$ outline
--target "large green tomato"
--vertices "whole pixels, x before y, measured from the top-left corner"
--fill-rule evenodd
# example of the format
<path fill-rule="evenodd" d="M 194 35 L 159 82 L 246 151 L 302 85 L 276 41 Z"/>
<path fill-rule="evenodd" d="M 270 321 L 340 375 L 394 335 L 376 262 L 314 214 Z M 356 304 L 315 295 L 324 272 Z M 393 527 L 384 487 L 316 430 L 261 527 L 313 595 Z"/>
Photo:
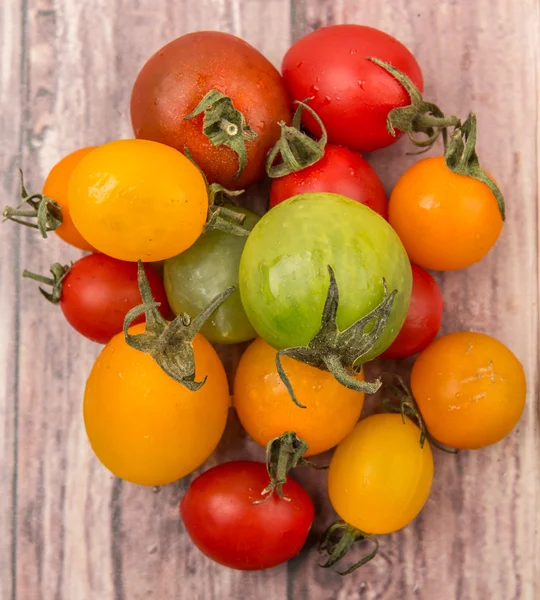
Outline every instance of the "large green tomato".
<path fill-rule="evenodd" d="M 217 309 L 202 327 L 200 332 L 212 343 L 236 343 L 246 341 L 255 337 L 256 333 L 247 318 L 241 303 L 238 287 L 238 275 L 240 258 L 247 238 L 216 230 L 201 235 L 190 248 L 179 255 L 165 261 L 164 270 L 164 282 L 168 301 L 175 314 L 185 312 L 193 317 L 198 314 L 219 294 L 231 286 L 235 286 L 237 290 L 221 305 Z M 260 218 L 245 208 L 229 206 L 229 208 L 246 215 L 244 226 L 251 230 Z"/>
<path fill-rule="evenodd" d="M 337 326 L 339 331 L 345 330 L 378 306 L 384 298 L 383 277 L 390 292 L 397 290 L 388 321 L 376 343 L 362 358 L 362 363 L 373 359 L 385 350 L 397 336 L 405 320 L 410 300 L 412 277 L 410 263 L 403 246 L 397 235 L 388 223 L 368 207 L 342 196 L 328 193 L 310 193 L 296 196 L 272 208 L 255 226 L 246 243 L 240 264 L 240 294 L 245 311 L 257 334 L 278 350 L 308 346 L 321 328 L 321 319 L 330 283 L 328 265 L 334 270 L 339 296 Z M 352 364 L 343 364 L 348 369 Z"/>

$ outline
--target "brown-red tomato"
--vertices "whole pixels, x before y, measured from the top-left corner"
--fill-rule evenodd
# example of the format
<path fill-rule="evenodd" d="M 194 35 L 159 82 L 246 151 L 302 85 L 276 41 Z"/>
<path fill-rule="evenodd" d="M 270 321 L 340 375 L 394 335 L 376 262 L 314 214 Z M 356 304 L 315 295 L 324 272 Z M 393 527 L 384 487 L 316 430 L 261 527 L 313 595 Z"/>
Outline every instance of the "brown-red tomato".
<path fill-rule="evenodd" d="M 161 142 L 182 151 L 187 146 L 197 164 L 211 182 L 216 182 L 230 189 L 239 189 L 247 186 L 264 176 L 266 154 L 280 136 L 279 121 L 291 122 L 291 106 L 282 78 L 273 65 L 259 52 L 245 41 L 230 34 L 212 31 L 201 31 L 185 35 L 167 44 L 149 59 L 140 72 L 134 85 L 131 100 L 131 118 L 136 137 Z M 203 132 L 203 113 L 186 120 L 210 90 L 216 90 L 230 98 L 235 109 L 244 115 L 245 123 L 256 134 L 256 138 L 245 140 L 247 163 L 238 179 L 239 156 L 224 144 L 215 146 Z M 221 133 L 228 128 L 225 122 Z"/>

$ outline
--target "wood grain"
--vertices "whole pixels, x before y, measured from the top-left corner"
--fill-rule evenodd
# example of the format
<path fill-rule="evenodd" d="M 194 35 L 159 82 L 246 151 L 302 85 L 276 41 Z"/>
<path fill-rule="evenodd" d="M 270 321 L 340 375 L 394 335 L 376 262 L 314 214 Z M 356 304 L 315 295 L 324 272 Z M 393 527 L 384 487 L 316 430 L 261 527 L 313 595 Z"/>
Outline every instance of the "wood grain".
<path fill-rule="evenodd" d="M 1 4 L 2 58 L 0 65 L 2 109 L 0 113 L 2 190 L 12 204 L 17 195 L 16 167 L 23 166 L 29 187 L 39 187 L 52 164 L 72 149 L 130 135 L 129 98 L 133 80 L 145 60 L 168 40 L 195 29 L 219 29 L 244 37 L 278 65 L 290 41 L 321 25 L 342 22 L 366 23 L 383 29 L 401 39 L 417 56 L 426 79 L 426 97 L 463 116 L 472 108 L 478 113 L 480 129 L 479 152 L 484 164 L 496 177 L 507 197 L 509 218 L 500 242 L 479 266 L 440 277 L 447 306 L 443 330 L 474 329 L 491 334 L 508 344 L 526 366 L 530 392 L 526 413 L 516 432 L 495 447 L 454 457 L 437 454 L 437 475 L 432 496 L 420 517 L 406 530 L 382 539 L 380 558 L 347 579 L 319 569 L 314 539 L 333 517 L 324 492 L 324 474 L 300 470 L 296 473 L 313 495 L 319 514 L 307 549 L 291 563 L 268 572 L 244 574 L 219 567 L 196 552 L 185 535 L 177 511 L 178 500 L 194 475 L 157 492 L 117 481 L 100 466 L 88 447 L 81 416 L 81 400 L 85 378 L 99 347 L 80 338 L 66 326 L 59 311 L 43 302 L 30 282 L 19 280 L 22 267 L 44 272 L 56 260 L 67 261 L 78 256 L 54 236 L 45 243 L 34 233 L 5 225 L 2 230 L 0 276 L 0 330 L 2 334 L 0 361 L 0 475 L 4 483 L 0 504 L 0 600 L 36 600 L 229 599 L 310 600 L 345 599 L 534 600 L 540 597 L 540 470 L 539 466 L 537 201 L 538 179 L 538 1 L 396 0 L 386 3 L 345 0 L 176 0 L 15 0 Z M 262 449 L 246 438 L 232 413 L 226 435 L 205 468 L 230 458 L 263 457 Z M 402 171 L 416 159 L 404 154 L 409 149 L 404 141 L 369 158 L 390 190 Z M 261 212 L 265 205 L 265 186 L 252 191 L 248 200 Z M 242 349 L 220 350 L 231 373 Z"/>

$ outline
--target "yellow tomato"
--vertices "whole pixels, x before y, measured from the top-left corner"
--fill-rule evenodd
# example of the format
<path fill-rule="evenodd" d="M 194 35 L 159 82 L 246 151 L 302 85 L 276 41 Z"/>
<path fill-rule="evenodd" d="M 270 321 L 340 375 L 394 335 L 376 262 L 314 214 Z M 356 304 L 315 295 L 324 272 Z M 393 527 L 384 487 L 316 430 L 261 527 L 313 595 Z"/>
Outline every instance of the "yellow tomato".
<path fill-rule="evenodd" d="M 473 332 L 457 332 L 439 338 L 420 354 L 413 367 L 411 378 L 411 389 L 428 430 L 433 437 L 442 443 L 458 449 L 476 449 L 498 442 L 511 432 L 519 420 L 523 411 L 526 397 L 526 380 L 522 365 L 512 352 L 502 343 L 487 335 Z"/>
<path fill-rule="evenodd" d="M 75 226 L 71 218 L 68 200 L 68 189 L 70 180 L 73 172 L 83 158 L 95 149 L 95 147 L 85 147 L 70 153 L 53 166 L 43 186 L 43 194 L 48 197 L 56 201 L 62 208 L 62 215 L 63 219 L 62 224 L 54 231 L 58 236 L 68 243 L 82 250 L 93 251 L 92 246 L 84 239 Z"/>
<path fill-rule="evenodd" d="M 214 450 L 222 436 L 226 423 L 229 404 L 228 384 L 223 366 L 215 351 L 202 335 L 197 335 L 193 342 L 196 365 L 196 381 L 208 376 L 204 385 L 196 392 L 190 391 L 167 375 L 150 356 L 128 346 L 122 333 L 112 338 L 96 360 L 87 382 L 84 400 L 84 421 L 90 443 L 99 460 L 118 477 L 137 484 L 151 486 L 168 484 L 185 476 L 202 464 Z M 145 325 L 141 324 L 130 328 L 130 333 L 135 334 L 144 331 Z"/>
<path fill-rule="evenodd" d="M 276 370 L 276 351 L 259 337 L 247 349 L 241 359 L 235 376 L 234 393 L 234 405 L 240 420 L 249 435 L 260 445 L 265 446 L 272 439 L 288 431 L 293 431 L 310 446 L 305 456 L 321 453 L 335 446 L 351 431 L 360 416 L 364 400 L 364 394 L 344 387 L 328 372 L 317 369 L 288 357 L 282 357 L 282 365 L 289 378 L 298 399 L 307 408 L 300 408 L 295 404 Z M 362 373 L 356 379 L 363 380 Z"/>
<path fill-rule="evenodd" d="M 75 170 L 70 181 L 68 196 L 71 213 L 74 223 L 85 239 L 101 252 L 118 259 L 130 261 L 142 260 L 146 262 L 163 260 L 179 254 L 191 246 L 200 235 L 207 218 L 208 202 L 206 183 L 197 167 L 180 152 L 162 144 L 145 140 L 121 140 L 105 144 L 83 158 Z"/>
<path fill-rule="evenodd" d="M 400 414 L 376 414 L 360 421 L 349 435 L 336 449 L 331 461 L 328 474 L 328 490 L 332 505 L 341 518 L 352 527 L 369 534 L 387 534 L 403 528 L 415 518 L 428 499 L 433 477 L 433 460 L 430 444 L 426 441 L 422 449 L 419 443 L 420 429 L 407 417 L 404 424 Z"/>

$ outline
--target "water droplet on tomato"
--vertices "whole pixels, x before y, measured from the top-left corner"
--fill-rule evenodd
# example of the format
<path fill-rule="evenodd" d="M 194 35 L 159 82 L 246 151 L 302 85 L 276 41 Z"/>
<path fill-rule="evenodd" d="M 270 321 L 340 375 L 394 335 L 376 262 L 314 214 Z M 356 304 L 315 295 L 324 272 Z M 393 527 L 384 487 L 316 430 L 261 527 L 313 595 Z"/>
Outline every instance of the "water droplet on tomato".
<path fill-rule="evenodd" d="M 355 49 L 351 49 L 350 52 L 351 55 L 353 55 L 357 53 L 357 50 Z"/>
<path fill-rule="evenodd" d="M 331 97 L 327 95 L 323 98 L 322 103 L 322 105 L 326 105 L 330 104 L 331 100 Z"/>
<path fill-rule="evenodd" d="M 355 176 L 356 174 L 356 173 L 355 169 L 351 167 L 350 169 L 349 167 L 349 171 L 352 176 Z"/>
<path fill-rule="evenodd" d="M 365 90 L 365 86 L 366 82 L 362 80 L 358 80 L 358 86 L 363 90 Z"/>
<path fill-rule="evenodd" d="M 317 93 L 319 91 L 319 87 L 315 85 L 312 85 L 310 88 L 310 92 L 313 93 Z"/>

